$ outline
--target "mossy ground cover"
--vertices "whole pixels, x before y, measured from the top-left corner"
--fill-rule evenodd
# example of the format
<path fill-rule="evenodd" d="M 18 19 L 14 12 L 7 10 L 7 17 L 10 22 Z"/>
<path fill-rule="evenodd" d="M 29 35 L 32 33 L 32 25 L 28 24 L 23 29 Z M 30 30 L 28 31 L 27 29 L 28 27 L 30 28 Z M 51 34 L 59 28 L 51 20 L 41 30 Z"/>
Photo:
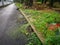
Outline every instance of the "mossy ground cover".
<path fill-rule="evenodd" d="M 59 45 L 60 44 L 60 41 L 59 41 L 60 38 L 59 37 L 60 37 L 60 13 L 56 12 L 52 10 L 40 10 L 39 12 L 38 10 L 32 10 L 32 9 L 25 9 L 23 11 L 26 15 L 30 21 L 34 26 L 38 32 L 42 32 L 44 35 L 46 40 L 46 45 L 49 45 L 50 44 L 50 45 Z M 17 4 L 18 5 L 18 4 Z M 57 38 L 58 38 L 58 39 Z M 56 41 L 57 40 L 57 41 Z"/>

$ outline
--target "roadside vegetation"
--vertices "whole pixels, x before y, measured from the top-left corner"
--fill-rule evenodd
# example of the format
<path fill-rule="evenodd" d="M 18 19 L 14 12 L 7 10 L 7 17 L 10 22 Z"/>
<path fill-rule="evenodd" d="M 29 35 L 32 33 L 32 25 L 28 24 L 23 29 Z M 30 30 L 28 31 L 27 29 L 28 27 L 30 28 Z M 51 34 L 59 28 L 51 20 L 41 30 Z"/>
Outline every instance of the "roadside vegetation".
<path fill-rule="evenodd" d="M 14 37 L 14 39 L 20 38 L 19 37 L 18 33 L 19 34 L 20 33 L 24 35 L 27 39 L 23 39 L 28 41 L 27 42 L 25 45 L 36 45 L 34 44 L 38 45 L 42 45 L 41 41 L 40 41 L 35 33 L 31 31 L 31 32 L 26 28 L 30 25 L 28 24 L 29 23 L 25 24 L 21 26 L 20 26 L 15 29 L 16 31 L 10 33 L 8 33 L 12 35 L 9 37 Z M 31 28 L 31 27 L 30 26 L 30 28 Z M 21 35 L 20 34 L 20 36 L 21 36 Z"/>
<path fill-rule="evenodd" d="M 19 32 L 21 32 L 26 35 L 28 42 L 28 43 L 24 45 L 42 45 L 42 43 L 41 42 L 33 31 L 30 31 L 26 28 L 28 28 L 29 24 L 23 24 L 25 25 L 21 26 L 21 28 L 16 28 L 20 30 Z M 30 26 L 29 28 L 31 28 Z"/>
<path fill-rule="evenodd" d="M 32 6 L 28 7 L 30 6 L 25 6 L 24 4 L 20 3 L 16 3 L 16 6 L 20 9 L 25 13 L 29 20 L 34 26 L 36 29 L 36 31 L 40 32 L 44 35 L 45 41 L 45 45 L 60 45 L 60 40 L 59 42 L 60 38 L 60 13 L 55 11 L 51 9 L 48 9 L 48 5 L 47 7 L 43 5 L 41 5 L 41 3 L 38 3 L 38 6 L 34 7 L 35 6 L 30 7 Z M 55 4 L 57 3 L 54 4 L 53 2 L 53 6 L 51 3 L 49 7 L 54 7 L 52 6 L 56 7 L 60 8 L 60 7 Z M 36 3 L 35 2 L 35 4 L 36 4 Z M 40 5 L 40 8 L 39 6 Z"/>

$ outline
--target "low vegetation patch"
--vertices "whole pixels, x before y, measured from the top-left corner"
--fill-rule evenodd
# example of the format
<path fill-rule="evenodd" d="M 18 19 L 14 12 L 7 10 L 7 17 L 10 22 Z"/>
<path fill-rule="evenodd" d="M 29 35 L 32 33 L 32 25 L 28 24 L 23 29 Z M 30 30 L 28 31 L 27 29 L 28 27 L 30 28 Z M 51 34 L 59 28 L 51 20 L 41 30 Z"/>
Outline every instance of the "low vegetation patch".
<path fill-rule="evenodd" d="M 45 39 L 45 44 L 47 45 L 51 44 L 49 45 L 59 45 L 60 43 L 59 39 L 60 40 L 59 36 L 60 38 L 60 14 L 52 10 L 39 10 L 41 11 L 29 9 L 24 9 L 23 11 L 26 15 L 27 17 L 28 15 L 28 18 L 30 21 L 34 26 L 38 32 L 42 32 L 43 33 L 46 40 Z M 17 5 L 18 5 L 18 4 L 17 3 Z"/>

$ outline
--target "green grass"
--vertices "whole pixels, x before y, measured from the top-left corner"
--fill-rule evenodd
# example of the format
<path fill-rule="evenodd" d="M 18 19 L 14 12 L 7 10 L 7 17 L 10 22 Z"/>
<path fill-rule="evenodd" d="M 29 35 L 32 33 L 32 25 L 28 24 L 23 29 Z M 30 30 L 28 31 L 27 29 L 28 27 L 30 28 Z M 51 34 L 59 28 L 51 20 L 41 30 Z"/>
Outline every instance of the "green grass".
<path fill-rule="evenodd" d="M 19 8 L 23 9 L 23 5 L 19 3 L 15 3 L 15 5 Z"/>
<path fill-rule="evenodd" d="M 24 13 L 27 14 L 27 16 L 30 15 L 30 17 L 29 18 L 32 18 L 33 22 L 31 22 L 35 27 L 38 32 L 42 32 L 44 35 L 47 41 L 46 41 L 47 42 L 47 45 L 51 44 L 50 45 L 53 45 L 54 44 L 54 45 L 57 45 L 60 44 L 60 43 L 59 43 L 60 41 L 59 41 L 59 38 L 56 36 L 56 32 L 52 30 L 50 31 L 50 30 L 48 30 L 48 26 L 46 26 L 46 24 L 52 24 L 52 23 L 60 23 L 60 14 L 54 11 L 44 12 L 44 11 L 30 10 L 30 9 L 26 9 L 26 10 L 24 10 Z M 55 29 L 56 31 L 59 31 Z M 55 38 L 58 38 L 58 39 L 55 39 Z M 56 40 L 58 40 L 56 41 Z M 34 20 L 33 19 L 34 19 Z M 59 32 L 58 32 L 59 33 Z M 52 39 L 53 38 L 53 39 Z M 56 42 L 57 42 L 57 43 Z"/>
<path fill-rule="evenodd" d="M 28 41 L 29 43 L 25 45 L 42 45 L 41 41 L 39 40 L 35 33 L 32 33 L 28 35 Z"/>
<path fill-rule="evenodd" d="M 52 23 L 60 23 L 60 13 L 58 13 L 52 10 L 50 10 L 48 11 L 48 10 L 40 10 L 39 12 L 38 10 L 26 9 L 23 10 L 24 13 L 28 16 L 29 16 L 30 19 L 32 19 L 33 21 L 30 20 L 32 24 L 33 24 L 38 32 L 42 32 L 44 35 L 45 36 L 46 40 L 48 40 L 48 41 L 46 41 L 47 42 L 47 45 L 51 44 L 50 45 L 53 45 L 54 44 L 54 45 L 58 45 L 60 41 L 58 39 L 55 39 L 55 37 L 59 38 L 56 36 L 57 34 L 56 34 L 56 31 L 58 31 L 59 29 L 57 30 L 55 29 L 56 31 L 53 30 L 50 30 L 48 29 L 49 26 L 47 26 L 47 24 L 52 24 Z M 56 40 L 58 40 L 56 44 Z M 52 38 L 53 38 L 53 39 Z M 52 40 L 51 39 L 52 39 Z M 55 40 L 54 40 L 55 39 Z"/>
<path fill-rule="evenodd" d="M 27 16 L 30 15 L 30 18 L 31 18 L 35 20 L 33 22 L 31 22 L 35 27 L 38 32 L 42 32 L 46 38 L 46 40 L 48 40 L 48 41 L 46 41 L 47 42 L 47 45 L 51 44 L 50 45 L 56 44 L 56 45 L 59 44 L 58 41 L 57 44 L 56 44 L 56 42 L 54 41 L 54 39 L 57 40 L 57 39 L 54 38 L 54 37 L 56 37 L 56 34 L 55 31 L 50 31 L 50 30 L 48 30 L 48 26 L 46 26 L 46 24 L 59 23 L 60 22 L 60 14 L 54 11 L 51 11 L 52 12 L 36 11 L 36 10 L 29 10 L 29 9 L 27 9 L 23 12 L 28 15 Z M 52 43 L 49 43 L 52 42 Z M 49 41 L 51 41 L 49 42 Z M 56 20 L 55 20 L 56 19 Z M 53 39 L 52 38 L 53 38 Z M 54 43 L 53 43 L 54 42 Z"/>

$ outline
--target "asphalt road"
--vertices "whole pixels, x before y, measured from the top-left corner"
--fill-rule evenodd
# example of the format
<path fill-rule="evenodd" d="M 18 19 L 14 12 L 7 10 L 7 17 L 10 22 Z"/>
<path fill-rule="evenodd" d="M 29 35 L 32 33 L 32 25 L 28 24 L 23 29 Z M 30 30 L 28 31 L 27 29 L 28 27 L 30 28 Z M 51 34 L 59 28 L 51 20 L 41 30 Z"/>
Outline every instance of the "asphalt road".
<path fill-rule="evenodd" d="M 12 36 L 11 32 L 13 32 L 18 31 L 16 29 L 12 30 L 14 28 L 18 27 L 19 24 L 17 24 L 17 18 L 19 14 L 21 18 L 25 18 L 18 12 L 20 11 L 16 10 L 18 8 L 14 5 L 16 4 L 12 4 L 4 8 L 0 9 L 0 45 L 25 45 L 27 43 L 27 39 L 26 36 L 21 33 L 16 34 L 16 36 L 13 35 L 12 37 L 11 34 Z M 21 23 L 21 25 L 22 25 L 22 24 Z"/>

